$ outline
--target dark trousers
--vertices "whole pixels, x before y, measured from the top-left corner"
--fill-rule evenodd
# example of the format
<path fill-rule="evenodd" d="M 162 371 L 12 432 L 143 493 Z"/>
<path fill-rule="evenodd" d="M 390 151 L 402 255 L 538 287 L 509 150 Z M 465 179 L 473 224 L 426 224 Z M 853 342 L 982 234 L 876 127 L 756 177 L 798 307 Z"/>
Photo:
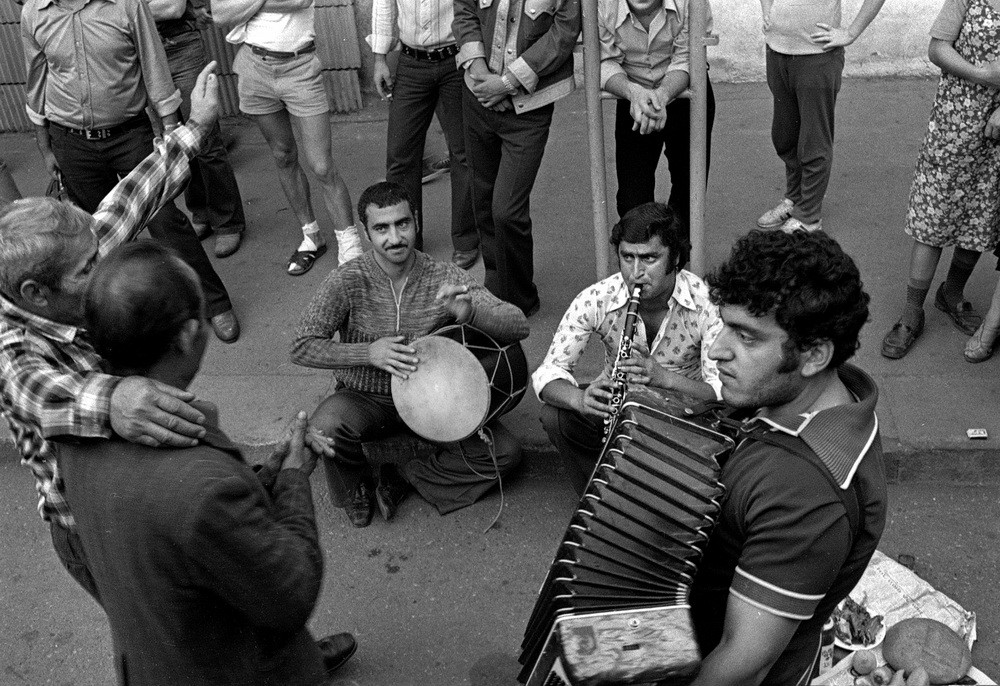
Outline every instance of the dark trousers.
<path fill-rule="evenodd" d="M 687 237 L 689 233 L 690 195 L 690 99 L 678 97 L 666 107 L 667 117 L 664 130 L 645 135 L 632 130 L 633 120 L 629 112 L 629 100 L 617 100 L 615 132 L 615 153 L 618 188 L 616 201 L 619 218 L 638 205 L 655 200 L 655 175 L 661 151 L 667 160 L 670 176 L 671 191 L 667 202 L 680 217 Z M 707 92 L 707 125 L 706 170 L 711 157 L 711 139 L 716 107 L 714 92 L 709 81 Z"/>
<path fill-rule="evenodd" d="M 484 285 L 497 297 L 513 304 L 526 313 L 539 304 L 537 289 L 533 281 L 533 247 L 530 196 L 541 163 L 555 106 L 550 105 L 519 114 L 513 111 L 495 112 L 483 107 L 466 87 L 463 100 L 466 129 L 466 148 L 472 175 L 472 194 L 476 225 L 480 235 L 485 269 Z"/>
<path fill-rule="evenodd" d="M 792 216 L 805 223 L 813 223 L 821 219 L 822 203 L 830 179 L 833 157 L 835 107 L 844 65 L 844 48 L 818 54 L 802 55 L 784 55 L 768 48 L 766 52 L 767 81 L 773 97 L 772 142 L 779 157 L 784 161 L 786 170 L 786 197 L 794 203 Z"/>
<path fill-rule="evenodd" d="M 602 419 L 583 415 L 573 410 L 558 408 L 549 404 L 542 404 L 540 418 L 547 435 L 566 463 L 572 485 L 578 495 L 582 495 L 591 477 L 604 441 L 604 423 Z"/>
<path fill-rule="evenodd" d="M 458 442 L 439 444 L 430 459 L 414 459 L 402 466 L 401 472 L 407 481 L 442 514 L 473 504 L 496 485 L 499 477 L 506 475 L 520 462 L 521 450 L 516 438 L 496 420 L 488 426 L 494 442 L 493 455 L 477 434 Z M 382 396 L 342 388 L 322 402 L 310 420 L 310 425 L 323 431 L 333 438 L 336 449 L 335 457 L 323 457 L 332 502 L 339 507 L 345 506 L 360 480 L 371 477 L 371 469 L 362 450 L 362 442 L 402 430 L 407 430 L 389 396 Z"/>
<path fill-rule="evenodd" d="M 400 54 L 389 109 L 387 144 L 386 179 L 400 184 L 406 189 L 412 199 L 421 235 L 424 227 L 421 177 L 426 134 L 436 111 L 447 141 L 451 167 L 451 229 L 452 245 L 455 250 L 469 251 L 478 248 L 479 239 L 473 214 L 469 166 L 466 157 L 462 106 L 463 76 L 451 58 L 435 63 L 418 60 L 405 54 Z"/>
<path fill-rule="evenodd" d="M 235 175 L 229 160 L 228 153 L 222 141 L 220 128 L 217 122 L 206 140 L 199 155 L 191 161 L 191 180 L 185 192 L 185 200 L 195 223 L 210 226 L 217 235 L 241 233 L 245 228 L 246 222 L 240 193 Z M 180 91 L 182 98 L 181 113 L 185 121 L 190 115 L 190 97 L 198 75 L 207 62 L 200 31 L 190 31 L 163 41 L 173 82 Z"/>
<path fill-rule="evenodd" d="M 53 521 L 50 525 L 50 531 L 54 549 L 60 561 L 69 573 L 98 604 L 103 606 L 98 588 L 89 568 L 80 537 L 75 531 L 67 528 Z"/>
<path fill-rule="evenodd" d="M 153 133 L 150 125 L 146 123 L 139 127 L 119 134 L 109 139 L 89 141 L 55 126 L 50 127 L 51 146 L 61 170 L 69 198 L 87 212 L 93 213 L 103 199 L 117 184 L 119 177 L 127 174 L 153 151 Z M 146 225 L 153 238 L 175 250 L 198 274 L 205 294 L 208 317 L 233 309 L 226 288 L 209 260 L 186 215 L 171 200 Z"/>

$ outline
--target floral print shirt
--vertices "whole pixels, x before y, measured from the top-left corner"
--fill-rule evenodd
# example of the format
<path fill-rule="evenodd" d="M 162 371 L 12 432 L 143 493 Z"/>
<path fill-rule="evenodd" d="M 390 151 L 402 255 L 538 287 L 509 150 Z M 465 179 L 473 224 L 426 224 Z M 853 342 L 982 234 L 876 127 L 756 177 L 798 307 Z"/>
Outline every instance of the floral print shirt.
<path fill-rule="evenodd" d="M 682 269 L 677 272 L 674 290 L 669 302 L 669 310 L 651 344 L 647 341 L 645 327 L 640 321 L 632 342 L 646 344 L 663 367 L 691 379 L 707 382 L 721 399 L 721 384 L 715 362 L 709 359 L 708 351 L 723 327 L 718 308 L 710 302 L 708 287 L 697 275 Z M 628 297 L 627 284 L 619 272 L 583 290 L 575 299 L 562 319 L 543 362 L 532 375 L 533 388 L 539 397 L 543 388 L 552 380 L 563 379 L 577 385 L 573 372 L 592 335 L 598 335 L 603 343 L 605 363 L 599 378 L 609 378 L 618 352 Z"/>

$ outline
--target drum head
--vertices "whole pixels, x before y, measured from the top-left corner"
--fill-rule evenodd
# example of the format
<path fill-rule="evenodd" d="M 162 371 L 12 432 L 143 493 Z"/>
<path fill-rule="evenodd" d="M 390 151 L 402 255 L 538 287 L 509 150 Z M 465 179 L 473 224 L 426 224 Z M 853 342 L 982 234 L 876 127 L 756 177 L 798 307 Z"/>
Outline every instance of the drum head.
<path fill-rule="evenodd" d="M 395 407 L 408 427 L 421 437 L 436 442 L 451 442 L 464 439 L 478 430 L 486 418 L 490 401 L 490 387 L 484 368 L 473 354 L 458 342 L 441 336 L 431 335 L 414 340 L 410 345 L 417 350 L 418 368 L 406 380 L 391 376 L 391 393 Z"/>

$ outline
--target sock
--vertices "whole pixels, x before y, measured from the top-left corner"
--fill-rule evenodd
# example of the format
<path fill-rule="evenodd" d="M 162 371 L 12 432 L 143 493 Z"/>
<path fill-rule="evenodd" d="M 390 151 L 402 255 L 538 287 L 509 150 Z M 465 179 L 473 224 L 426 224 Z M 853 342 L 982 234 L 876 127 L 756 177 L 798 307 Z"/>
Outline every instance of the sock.
<path fill-rule="evenodd" d="M 302 251 L 315 251 L 319 246 L 324 244 L 317 221 L 314 221 L 307 224 L 302 227 L 303 239 L 297 250 Z"/>
<path fill-rule="evenodd" d="M 955 306 L 963 300 L 964 288 L 974 269 L 980 256 L 979 252 L 962 248 L 956 246 L 943 287 L 944 300 L 951 306 Z"/>
<path fill-rule="evenodd" d="M 911 280 L 907 287 L 906 301 L 901 319 L 903 323 L 912 328 L 916 327 L 921 315 L 923 311 L 923 305 L 929 290 L 930 282 Z"/>

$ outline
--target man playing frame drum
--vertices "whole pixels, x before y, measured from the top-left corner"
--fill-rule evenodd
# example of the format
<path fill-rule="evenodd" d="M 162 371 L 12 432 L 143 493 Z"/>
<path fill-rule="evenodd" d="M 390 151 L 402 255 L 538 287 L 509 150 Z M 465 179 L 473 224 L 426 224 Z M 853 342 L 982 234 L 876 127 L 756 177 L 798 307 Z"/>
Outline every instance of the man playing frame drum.
<path fill-rule="evenodd" d="M 881 445 L 876 414 L 877 389 L 870 376 L 846 362 L 858 348 L 860 330 L 868 318 L 868 297 L 854 261 L 826 233 L 752 231 L 737 242 L 728 260 L 707 278 L 713 301 L 719 305 L 724 326 L 708 353 L 718 365 L 725 404 L 754 415 L 740 426 L 739 444 L 723 466 L 720 480 L 726 488 L 720 516 L 696 575 L 690 597 L 694 624 L 704 660 L 695 684 L 791 685 L 808 683 L 819 651 L 823 623 L 859 580 L 875 550 L 885 524 L 886 488 Z"/>
<path fill-rule="evenodd" d="M 504 345 L 526 338 L 529 332 L 527 320 L 519 309 L 494 297 L 463 270 L 452 264 L 438 261 L 415 249 L 416 231 L 410 200 L 405 190 L 396 183 L 382 182 L 366 188 L 358 201 L 358 213 L 373 247 L 361 257 L 331 271 L 312 300 L 298 328 L 292 350 L 292 361 L 304 366 L 336 370 L 337 390 L 320 404 L 310 421 L 311 426 L 321 429 L 334 439 L 337 455 L 324 461 L 333 503 L 343 508 L 354 527 L 369 525 L 375 504 L 388 521 L 411 486 L 443 514 L 473 503 L 497 483 L 497 479 L 516 465 L 521 454 L 515 438 L 496 422 L 490 424 L 494 457 L 478 436 L 441 446 L 430 459 L 412 459 L 399 470 L 388 464 L 380 466 L 377 486 L 360 444 L 404 427 L 390 393 L 390 378 L 407 379 L 422 364 L 412 341 L 447 325 L 469 324 Z"/>
<path fill-rule="evenodd" d="M 639 384 L 701 399 L 717 399 L 719 386 L 718 371 L 706 353 L 722 327 L 717 308 L 710 302 L 706 284 L 698 277 L 685 269 L 690 247 L 682 235 L 678 215 L 664 203 L 649 202 L 630 210 L 613 229 L 610 242 L 616 249 L 622 270 L 580 292 L 564 315 L 543 363 L 532 375 L 533 386 L 543 405 L 541 417 L 545 430 L 562 455 L 572 463 L 571 476 L 577 493 L 583 492 L 601 449 L 614 384 L 612 379 L 621 345 L 629 295 L 635 287 L 641 287 L 638 309 L 638 320 L 630 353 L 616 368 L 627 377 L 628 384 Z M 591 336 L 599 336 L 605 351 L 605 363 L 602 373 L 588 385 L 580 387 L 572 374 Z"/>

